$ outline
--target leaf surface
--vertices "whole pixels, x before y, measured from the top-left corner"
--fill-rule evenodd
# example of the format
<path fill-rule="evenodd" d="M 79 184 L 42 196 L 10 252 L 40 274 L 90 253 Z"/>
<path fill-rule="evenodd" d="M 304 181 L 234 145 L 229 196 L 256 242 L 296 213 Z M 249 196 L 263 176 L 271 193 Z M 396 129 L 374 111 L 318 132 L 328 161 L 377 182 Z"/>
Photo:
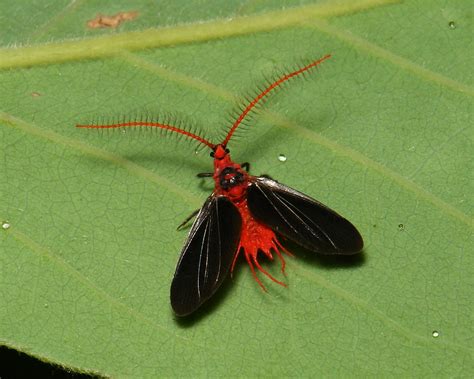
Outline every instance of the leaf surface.
<path fill-rule="evenodd" d="M 274 376 L 469 377 L 474 373 L 472 341 L 473 233 L 472 208 L 473 179 L 472 140 L 473 81 L 472 28 L 468 1 L 406 2 L 402 4 L 375 0 L 327 2 L 243 1 L 168 2 L 126 1 L 76 2 L 50 0 L 39 8 L 8 2 L 0 17 L 0 141 L 3 158 L 0 162 L 0 274 L 0 342 L 58 365 L 114 377 L 199 376 Z M 366 246 L 362 258 L 335 261 L 316 257 L 291 246 L 296 258 L 287 258 L 287 277 L 280 274 L 278 261 L 264 265 L 273 275 L 288 282 L 288 289 L 268 283 L 269 292 L 263 294 L 243 262 L 236 267 L 236 274 L 203 311 L 189 320 L 175 320 L 169 304 L 169 286 L 186 233 L 174 229 L 209 196 L 213 186 L 194 177 L 213 168 L 207 153 L 194 154 L 195 145 L 175 142 L 152 132 L 104 133 L 75 129 L 74 124 L 95 120 L 172 113 L 201 127 L 213 139 L 234 121 L 225 115 L 235 107 L 236 98 L 250 92 L 275 70 L 329 54 L 334 55 L 306 80 L 293 82 L 273 96 L 244 133 L 229 144 L 236 162 L 250 161 L 253 175 L 264 173 L 315 198 L 347 217 L 363 234 Z M 136 11 L 139 16 L 114 28 L 90 29 L 86 23 L 100 13 L 108 15 Z"/>

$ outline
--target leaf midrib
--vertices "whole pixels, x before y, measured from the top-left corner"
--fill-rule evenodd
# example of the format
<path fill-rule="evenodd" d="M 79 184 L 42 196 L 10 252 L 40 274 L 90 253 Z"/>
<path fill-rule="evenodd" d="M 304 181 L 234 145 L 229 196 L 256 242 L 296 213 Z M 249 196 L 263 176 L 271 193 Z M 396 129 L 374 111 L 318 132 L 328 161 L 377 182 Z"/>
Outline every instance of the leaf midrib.
<path fill-rule="evenodd" d="M 0 49 L 0 70 L 13 68 L 28 67 L 45 64 L 57 64 L 61 62 L 85 59 L 95 59 L 107 56 L 113 56 L 125 50 L 134 51 L 175 45 L 194 43 L 284 28 L 300 24 L 310 19 L 318 19 L 334 17 L 356 13 L 376 7 L 396 3 L 400 0 L 361 0 L 357 2 L 348 0 L 307 5 L 298 7 L 266 12 L 255 15 L 193 23 L 161 28 L 152 28 L 142 31 L 134 31 L 117 34 L 103 35 L 93 38 L 62 41 L 32 46 L 6 48 Z"/>

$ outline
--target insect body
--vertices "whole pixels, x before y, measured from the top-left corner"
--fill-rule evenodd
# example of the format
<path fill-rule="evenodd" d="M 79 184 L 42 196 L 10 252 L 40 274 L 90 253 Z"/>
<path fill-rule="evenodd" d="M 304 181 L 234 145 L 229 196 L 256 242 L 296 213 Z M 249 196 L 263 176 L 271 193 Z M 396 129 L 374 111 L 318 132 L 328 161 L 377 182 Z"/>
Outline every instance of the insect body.
<path fill-rule="evenodd" d="M 84 128 L 112 128 L 146 126 L 164 129 L 181 134 L 209 147 L 214 161 L 214 172 L 210 174 L 199 174 L 200 177 L 212 176 L 215 183 L 215 189 L 198 212 L 180 256 L 171 286 L 170 297 L 173 310 L 179 316 L 185 316 L 192 313 L 214 294 L 234 267 L 237 258 L 241 252 L 249 265 L 255 279 L 264 290 L 264 287 L 257 275 L 255 268 L 275 282 L 284 285 L 265 270 L 258 262 L 258 254 L 261 253 L 272 260 L 275 253 L 279 259 L 284 272 L 285 262 L 281 252 L 289 254 L 276 237 L 280 235 L 315 253 L 328 254 L 355 254 L 363 249 L 363 240 L 356 228 L 347 220 L 322 204 L 306 195 L 265 176 L 256 177 L 248 173 L 249 163 L 240 165 L 232 161 L 227 145 L 236 129 L 251 110 L 270 92 L 284 82 L 313 68 L 331 56 L 328 55 L 282 77 L 271 83 L 252 100 L 243 110 L 228 132 L 223 142 L 215 144 L 198 135 L 174 126 L 155 122 L 130 122 L 108 125 L 77 125 Z"/>

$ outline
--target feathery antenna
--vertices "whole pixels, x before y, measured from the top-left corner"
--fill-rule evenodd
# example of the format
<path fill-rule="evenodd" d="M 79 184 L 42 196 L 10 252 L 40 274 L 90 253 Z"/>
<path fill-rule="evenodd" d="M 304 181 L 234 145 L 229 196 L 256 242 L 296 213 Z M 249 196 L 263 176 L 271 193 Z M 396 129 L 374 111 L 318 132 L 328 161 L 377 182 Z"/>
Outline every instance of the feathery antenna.
<path fill-rule="evenodd" d="M 238 127 L 259 102 L 263 99 L 273 90 L 285 82 L 316 67 L 322 62 L 330 58 L 331 54 L 329 54 L 319 59 L 314 61 L 309 64 L 290 73 L 284 75 L 270 84 L 265 88 L 259 92 L 257 96 L 250 100 L 248 104 L 240 114 L 232 126 L 221 144 L 226 147 Z M 108 124 L 82 124 L 76 125 L 77 128 L 100 129 L 108 129 L 132 127 L 150 127 L 159 128 L 167 131 L 174 132 L 195 140 L 213 150 L 215 150 L 218 145 L 210 142 L 210 141 L 203 137 L 190 131 L 164 123 L 137 120 L 139 121 L 131 121 Z"/>
<path fill-rule="evenodd" d="M 154 122 L 149 122 L 135 121 L 133 122 L 126 122 L 113 124 L 103 125 L 95 125 L 91 124 L 81 125 L 76 125 L 77 128 L 102 129 L 108 129 L 130 127 L 154 127 L 178 133 L 195 140 L 202 144 L 207 145 L 212 151 L 217 146 L 206 139 L 198 135 L 180 128 L 170 125 Z"/>
<path fill-rule="evenodd" d="M 235 131 L 252 109 L 266 96 L 274 89 L 281 85 L 283 83 L 315 67 L 324 61 L 330 58 L 332 56 L 329 54 L 299 69 L 288 74 L 284 75 L 272 83 L 266 88 L 259 93 L 247 106 L 242 112 L 230 129 L 227 135 L 221 145 L 227 146 L 227 145 Z"/>

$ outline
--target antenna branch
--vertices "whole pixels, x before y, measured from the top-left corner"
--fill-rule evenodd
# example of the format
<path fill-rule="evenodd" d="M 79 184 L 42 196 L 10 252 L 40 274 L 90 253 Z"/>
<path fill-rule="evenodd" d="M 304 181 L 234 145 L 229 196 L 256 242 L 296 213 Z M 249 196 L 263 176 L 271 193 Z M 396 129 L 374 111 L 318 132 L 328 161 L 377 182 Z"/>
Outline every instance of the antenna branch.
<path fill-rule="evenodd" d="M 290 79 L 299 75 L 317 66 L 324 61 L 330 58 L 332 56 L 329 54 L 317 60 L 316 60 L 305 66 L 301 68 L 290 73 L 284 75 L 272 83 L 255 97 L 246 107 L 239 116 L 230 129 L 227 135 L 222 144 L 225 146 L 227 145 L 235 131 L 252 109 L 266 96 L 274 89 Z"/>

